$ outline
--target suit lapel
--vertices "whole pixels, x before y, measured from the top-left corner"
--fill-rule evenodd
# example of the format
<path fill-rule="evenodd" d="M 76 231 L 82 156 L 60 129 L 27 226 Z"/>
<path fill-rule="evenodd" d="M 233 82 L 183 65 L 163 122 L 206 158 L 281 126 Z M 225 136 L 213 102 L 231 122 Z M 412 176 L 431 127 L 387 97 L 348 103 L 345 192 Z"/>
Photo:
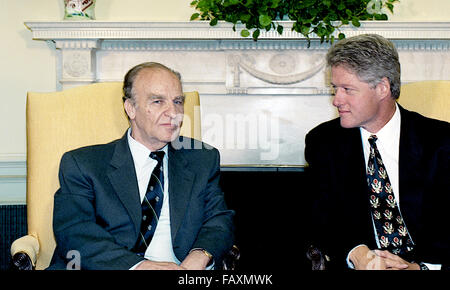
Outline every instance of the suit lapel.
<path fill-rule="evenodd" d="M 169 173 L 169 188 L 170 202 L 169 200 L 170 211 L 171 227 L 172 241 L 175 241 L 178 230 L 183 220 L 190 201 L 195 175 L 193 172 L 189 171 L 187 160 L 183 157 L 183 149 L 174 149 L 170 143 L 169 145 L 168 171 Z"/>
<path fill-rule="evenodd" d="M 353 169 L 358 171 L 360 176 L 361 172 L 365 175 L 365 164 L 363 151 L 360 131 L 359 128 L 352 128 L 350 129 L 344 129 L 348 135 L 347 140 L 351 140 L 347 143 L 341 141 L 340 143 L 342 147 L 342 151 L 346 153 L 344 155 L 347 160 L 346 164 Z"/>
<path fill-rule="evenodd" d="M 359 239 L 363 237 L 366 241 L 374 243 L 373 234 L 373 228 L 369 205 L 368 189 L 366 173 L 366 167 L 360 131 L 359 128 L 343 129 L 341 139 L 349 142 L 340 142 L 341 152 L 343 152 L 341 161 L 343 166 L 339 170 L 341 178 L 346 179 L 344 183 L 346 188 L 342 189 L 346 192 L 345 197 L 345 202 L 346 208 L 352 212 L 352 216 L 357 216 L 362 218 L 352 220 Z M 373 246 L 374 244 L 369 244 L 369 246 Z"/>
<path fill-rule="evenodd" d="M 401 128 L 400 137 L 399 160 L 399 182 L 400 208 L 407 227 L 414 241 L 414 232 L 416 231 L 416 227 L 421 216 L 421 207 L 423 196 L 425 173 L 421 171 L 422 166 L 421 162 L 423 151 L 420 141 L 415 133 L 411 118 L 410 112 L 399 106 L 401 114 Z"/>
<path fill-rule="evenodd" d="M 362 191 L 367 189 L 365 164 L 360 131 L 359 132 L 359 128 L 353 128 L 349 129 L 342 129 L 344 134 L 348 136 L 341 136 L 342 140 L 348 140 L 348 142 L 339 142 L 341 148 L 341 152 L 343 152 L 341 161 L 342 163 L 342 170 L 341 171 L 345 178 L 351 177 L 351 184 L 356 180 L 361 181 L 356 184 Z M 362 196 L 359 193 L 358 196 Z"/>
<path fill-rule="evenodd" d="M 111 167 L 107 174 L 113 188 L 129 214 L 135 228 L 136 235 L 138 234 L 141 220 L 141 207 L 139 193 L 133 159 L 128 145 L 127 136 L 126 132 L 125 134 L 117 143 L 110 163 Z"/>

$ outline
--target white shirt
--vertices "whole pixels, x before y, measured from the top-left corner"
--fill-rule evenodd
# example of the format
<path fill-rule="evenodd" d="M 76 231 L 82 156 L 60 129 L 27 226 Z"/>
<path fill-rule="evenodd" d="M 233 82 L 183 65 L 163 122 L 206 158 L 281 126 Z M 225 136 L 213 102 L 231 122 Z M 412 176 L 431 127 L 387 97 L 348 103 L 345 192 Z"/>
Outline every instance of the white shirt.
<path fill-rule="evenodd" d="M 366 166 L 367 167 L 370 151 L 370 144 L 368 140 L 371 135 L 376 135 L 377 139 L 376 144 L 386 169 L 391 184 L 393 189 L 394 196 L 401 212 L 401 206 L 400 208 L 401 201 L 399 191 L 399 172 L 398 170 L 400 134 L 401 120 L 400 111 L 396 103 L 396 109 L 394 114 L 387 124 L 376 133 L 372 133 L 360 127 L 361 138 Z M 349 255 L 353 250 L 362 245 L 359 245 L 350 251 L 347 257 L 347 263 L 350 268 L 355 268 L 349 260 Z M 441 265 L 425 264 L 431 269 L 440 269 Z M 379 248 L 380 248 L 379 240 L 376 234 L 375 224 L 373 224 L 376 243 Z M 414 237 L 411 237 L 413 241 Z"/>
<path fill-rule="evenodd" d="M 164 185 L 164 195 L 162 208 L 155 232 L 150 244 L 145 253 L 143 258 L 153 261 L 173 262 L 177 264 L 181 263 L 176 257 L 173 251 L 172 243 L 170 222 L 169 195 L 168 186 L 169 182 L 168 173 L 168 158 L 167 145 L 160 150 L 165 152 L 163 163 Z M 151 174 L 156 166 L 157 165 L 157 161 L 149 157 L 151 151 L 146 147 L 131 137 L 131 127 L 128 131 L 128 143 L 133 158 L 137 179 L 141 201 L 143 201 Z M 130 269 L 134 269 L 139 263 L 134 266 Z"/>

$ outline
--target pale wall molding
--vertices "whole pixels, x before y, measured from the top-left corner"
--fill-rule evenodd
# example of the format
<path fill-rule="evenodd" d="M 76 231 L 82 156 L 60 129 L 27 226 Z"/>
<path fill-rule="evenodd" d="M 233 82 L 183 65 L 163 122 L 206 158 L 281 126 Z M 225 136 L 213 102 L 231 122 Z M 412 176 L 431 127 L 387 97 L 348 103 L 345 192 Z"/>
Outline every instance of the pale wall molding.
<path fill-rule="evenodd" d="M 26 161 L 23 160 L 17 161 L 10 160 L 12 156 L 1 156 L 0 161 L 0 205 L 5 204 L 26 204 Z M 18 158 L 23 157 L 19 155 L 21 154 L 16 154 Z"/>

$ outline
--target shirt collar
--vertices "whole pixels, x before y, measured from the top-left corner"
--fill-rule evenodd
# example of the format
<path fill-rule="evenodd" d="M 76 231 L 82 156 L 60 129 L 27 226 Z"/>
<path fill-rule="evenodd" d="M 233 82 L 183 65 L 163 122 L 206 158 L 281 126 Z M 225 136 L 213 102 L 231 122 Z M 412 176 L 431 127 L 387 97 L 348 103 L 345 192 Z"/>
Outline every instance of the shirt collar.
<path fill-rule="evenodd" d="M 378 132 L 374 133 L 372 133 L 368 131 L 361 127 L 360 128 L 361 135 L 363 140 L 367 141 L 370 136 L 372 135 L 376 135 L 378 140 L 381 142 L 389 140 L 399 140 L 400 132 L 400 126 L 401 120 L 400 115 L 400 111 L 397 103 L 394 105 L 396 106 L 394 115 L 393 116 Z"/>
<path fill-rule="evenodd" d="M 129 147 L 132 154 L 135 165 L 138 168 L 142 168 L 149 159 L 152 159 L 149 156 L 151 152 L 148 148 L 136 140 L 131 136 L 131 126 L 128 130 L 127 135 Z M 164 151 L 165 153 L 164 158 L 167 158 L 167 151 L 168 146 L 166 144 L 164 147 L 157 151 Z"/>

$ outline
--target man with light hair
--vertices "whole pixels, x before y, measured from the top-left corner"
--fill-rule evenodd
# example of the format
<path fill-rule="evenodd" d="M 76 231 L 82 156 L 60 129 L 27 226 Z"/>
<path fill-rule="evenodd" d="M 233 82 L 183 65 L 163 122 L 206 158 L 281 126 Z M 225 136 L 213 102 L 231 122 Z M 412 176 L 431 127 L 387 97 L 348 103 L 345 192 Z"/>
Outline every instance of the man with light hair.
<path fill-rule="evenodd" d="M 305 157 L 309 165 L 307 169 L 314 206 L 311 218 L 311 243 L 318 248 L 326 259 L 328 268 L 380 269 L 450 269 L 450 217 L 447 213 L 450 202 L 450 123 L 431 119 L 401 107 L 396 101 L 400 95 L 400 65 L 397 51 L 393 43 L 378 35 L 366 34 L 342 40 L 334 44 L 327 53 L 327 63 L 331 70 L 331 84 L 334 91 L 333 104 L 338 110 L 339 118 L 321 124 L 309 132 L 306 137 Z"/>

